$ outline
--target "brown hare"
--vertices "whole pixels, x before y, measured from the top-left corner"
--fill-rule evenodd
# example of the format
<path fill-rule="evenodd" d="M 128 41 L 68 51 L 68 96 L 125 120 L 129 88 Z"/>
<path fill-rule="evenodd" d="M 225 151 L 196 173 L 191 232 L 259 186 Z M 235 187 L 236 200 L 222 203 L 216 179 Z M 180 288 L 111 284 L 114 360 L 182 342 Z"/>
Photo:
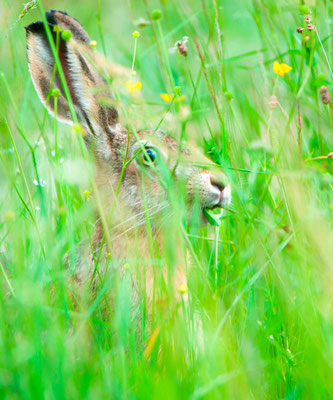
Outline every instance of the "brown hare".
<path fill-rule="evenodd" d="M 71 32 L 72 38 L 66 42 L 60 37 L 58 55 L 77 118 L 84 131 L 84 140 L 96 163 L 96 184 L 104 217 L 97 223 L 93 246 L 96 250 L 102 246 L 102 257 L 120 260 L 120 274 L 125 273 L 121 260 L 133 258 L 149 259 L 149 253 L 156 251 L 163 255 L 163 244 L 159 237 L 162 211 L 183 200 L 187 209 L 196 204 L 202 213 L 205 208 L 222 208 L 230 203 L 230 187 L 226 185 L 224 175 L 216 169 L 210 170 L 198 167 L 203 158 L 178 143 L 176 139 L 158 130 L 132 132 L 120 123 L 118 113 L 113 104 L 109 86 L 90 57 L 90 38 L 79 22 L 64 12 L 52 10 L 45 15 L 55 42 L 55 26 Z M 41 101 L 51 114 L 54 115 L 54 100 L 50 95 L 50 90 L 56 88 L 61 92 L 57 100 L 57 117 L 59 121 L 73 125 L 72 117 L 58 73 L 54 74 L 55 63 L 43 23 L 39 21 L 26 27 L 27 41 L 27 53 L 30 73 L 35 87 Z M 141 262 L 133 278 L 134 285 L 138 293 L 143 289 L 151 302 L 157 266 L 146 262 Z M 183 266 L 175 261 L 176 266 L 171 277 L 161 265 L 159 277 L 176 289 L 181 285 L 186 285 L 186 276 Z M 90 262 L 79 262 L 77 276 L 83 279 L 85 274 L 91 277 L 94 271 L 94 257 L 90 254 Z M 168 244 L 177 248 L 177 233 L 168 231 Z M 177 187 L 182 196 L 170 198 L 167 187 Z M 101 95 L 109 97 L 109 102 L 101 101 Z M 144 279 L 144 284 L 138 285 L 138 279 Z M 147 221 L 149 221 L 150 233 L 147 233 Z M 106 228 L 109 234 L 104 236 Z"/>

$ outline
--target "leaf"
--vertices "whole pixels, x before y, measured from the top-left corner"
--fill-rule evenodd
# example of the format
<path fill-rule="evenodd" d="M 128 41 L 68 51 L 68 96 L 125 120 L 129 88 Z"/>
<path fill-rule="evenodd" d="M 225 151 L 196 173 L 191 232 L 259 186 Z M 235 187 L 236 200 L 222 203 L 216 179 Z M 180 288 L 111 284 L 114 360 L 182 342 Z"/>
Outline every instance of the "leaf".
<path fill-rule="evenodd" d="M 221 221 L 224 209 L 222 208 L 218 208 L 214 209 L 204 209 L 204 214 L 210 224 L 214 226 L 219 226 L 221 225 Z"/>

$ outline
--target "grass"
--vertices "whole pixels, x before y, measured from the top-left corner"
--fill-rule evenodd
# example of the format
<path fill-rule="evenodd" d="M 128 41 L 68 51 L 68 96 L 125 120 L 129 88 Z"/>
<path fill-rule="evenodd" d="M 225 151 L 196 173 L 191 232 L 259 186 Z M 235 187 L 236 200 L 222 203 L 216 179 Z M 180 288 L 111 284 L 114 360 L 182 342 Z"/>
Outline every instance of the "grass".
<path fill-rule="evenodd" d="M 127 273 L 122 279 L 113 271 L 121 265 L 129 269 L 145 259 L 109 259 L 109 271 L 94 298 L 68 278 L 74 272 L 65 265 L 64 258 L 68 253 L 71 266 L 79 243 L 88 243 L 94 232 L 96 196 L 93 186 L 93 167 L 83 149 L 80 134 L 69 127 L 57 125 L 41 106 L 30 79 L 26 59 L 24 26 L 42 17 L 37 9 L 31 9 L 22 17 L 22 3 L 5 0 L 0 5 L 1 64 L 0 69 L 0 292 L 0 390 L 2 398 L 17 399 L 103 398 L 278 399 L 328 399 L 333 397 L 333 312 L 332 308 L 333 250 L 333 159 L 326 156 L 333 151 L 332 104 L 322 104 L 319 88 L 324 85 L 332 91 L 332 8 L 328 0 L 300 2 L 267 0 L 205 1 L 131 1 L 121 4 L 102 0 L 95 2 L 43 1 L 43 7 L 65 10 L 80 21 L 97 44 L 97 49 L 110 60 L 132 68 L 134 43 L 136 51 L 134 68 L 143 86 L 136 95 L 130 94 L 121 78 L 112 82 L 123 123 L 136 129 L 158 126 L 193 144 L 212 159 L 227 175 L 233 190 L 232 207 L 225 213 L 221 227 L 184 227 L 178 214 L 172 221 L 181 249 L 181 255 L 174 253 L 175 236 L 166 235 L 166 254 L 157 254 L 151 234 L 151 253 L 147 255 L 157 266 L 166 265 L 171 269 L 180 262 L 193 264 L 189 278 L 189 305 L 181 312 L 173 313 L 175 301 L 172 292 L 167 292 L 167 307 L 156 303 L 151 320 L 147 318 L 144 298 L 137 309 L 142 321 L 139 335 L 130 302 L 130 280 Z M 167 50 L 184 36 L 189 36 L 187 58 Z M 304 20 L 307 6 L 312 12 L 312 22 L 318 30 L 297 34 L 296 29 L 308 25 Z M 273 73 L 273 61 L 285 62 L 293 69 L 282 77 Z M 159 21 L 150 21 L 151 12 L 160 8 L 164 17 Z M 151 23 L 142 28 L 133 24 L 141 17 Z M 180 86 L 185 98 L 173 97 L 175 86 Z M 173 99 L 170 105 L 161 99 L 160 93 L 168 93 Z M 111 311 L 106 300 L 111 292 L 113 305 Z M 140 37 L 134 41 L 133 30 L 140 31 Z M 166 290 L 158 280 L 156 291 Z"/>

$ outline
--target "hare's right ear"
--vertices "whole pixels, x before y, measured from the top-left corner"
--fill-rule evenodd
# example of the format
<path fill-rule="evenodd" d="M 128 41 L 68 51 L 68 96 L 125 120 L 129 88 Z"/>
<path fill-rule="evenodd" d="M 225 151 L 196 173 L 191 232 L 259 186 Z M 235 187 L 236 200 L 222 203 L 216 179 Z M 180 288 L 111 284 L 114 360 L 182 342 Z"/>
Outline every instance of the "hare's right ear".
<path fill-rule="evenodd" d="M 82 50 L 86 48 L 88 53 L 90 40 L 88 35 L 78 21 L 63 12 L 53 10 L 45 14 L 55 43 L 56 35 L 53 28 L 57 25 L 64 30 L 69 30 L 73 37 L 68 41 L 64 41 L 59 34 L 59 50 L 58 55 L 76 113 L 80 123 L 84 126 L 87 131 L 97 136 L 104 132 L 109 132 L 108 126 L 118 123 L 118 112 L 112 107 L 101 105 L 99 100 L 101 96 L 112 98 L 107 84 L 91 64 Z M 27 54 L 30 73 L 37 92 L 42 102 L 49 112 L 54 115 L 54 100 L 50 95 L 50 89 L 58 88 L 61 94 L 58 99 L 57 118 L 63 122 L 72 124 L 72 120 L 59 76 L 55 71 L 55 64 L 43 23 L 39 21 L 26 27 L 27 41 Z"/>

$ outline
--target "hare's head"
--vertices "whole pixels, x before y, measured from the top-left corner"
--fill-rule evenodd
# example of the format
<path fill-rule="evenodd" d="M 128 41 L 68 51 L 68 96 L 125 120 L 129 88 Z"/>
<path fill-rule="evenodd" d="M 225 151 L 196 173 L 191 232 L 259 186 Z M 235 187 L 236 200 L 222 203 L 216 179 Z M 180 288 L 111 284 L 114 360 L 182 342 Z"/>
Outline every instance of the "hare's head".
<path fill-rule="evenodd" d="M 222 208 L 228 204 L 230 199 L 230 189 L 226 185 L 224 175 L 220 172 L 211 172 L 206 166 L 210 163 L 180 144 L 172 137 L 158 130 L 134 132 L 124 128 L 119 122 L 118 113 L 112 104 L 112 96 L 107 82 L 101 75 L 90 51 L 90 38 L 79 22 L 63 12 L 53 10 L 45 15 L 50 29 L 48 36 L 42 22 L 33 23 L 26 28 L 29 67 L 34 85 L 41 100 L 50 113 L 54 115 L 54 98 L 50 95 L 51 89 L 58 88 L 61 95 L 57 98 L 57 118 L 64 123 L 72 124 L 74 111 L 85 132 L 85 139 L 89 150 L 94 153 L 97 166 L 97 182 L 99 187 L 110 199 L 110 205 L 117 188 L 120 177 L 121 181 L 117 195 L 127 210 L 135 214 L 141 212 L 143 202 L 153 211 L 164 206 L 168 197 L 166 187 L 178 186 L 183 188 L 185 203 L 196 201 L 200 208 Z M 64 30 L 70 30 L 72 38 L 66 41 L 63 36 L 56 33 L 55 25 Z M 61 79 L 65 78 L 68 90 L 73 106 L 70 111 Z M 55 71 L 54 51 L 58 51 L 58 56 L 64 76 Z M 50 35 L 57 46 L 50 46 Z"/>

